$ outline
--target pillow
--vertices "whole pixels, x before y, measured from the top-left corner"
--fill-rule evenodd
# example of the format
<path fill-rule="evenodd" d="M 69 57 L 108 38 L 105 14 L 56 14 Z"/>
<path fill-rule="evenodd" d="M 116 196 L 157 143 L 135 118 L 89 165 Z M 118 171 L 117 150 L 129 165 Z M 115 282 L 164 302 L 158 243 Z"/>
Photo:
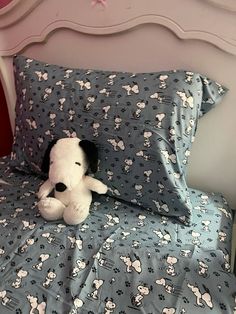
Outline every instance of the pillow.
<path fill-rule="evenodd" d="M 22 56 L 16 56 L 14 60 L 15 79 L 17 96 L 15 137 L 12 152 L 12 165 L 21 171 L 41 173 L 40 165 L 49 142 L 55 138 L 78 136 L 79 138 L 91 140 L 98 146 L 100 163 L 96 177 L 109 186 L 109 194 L 122 200 L 130 202 L 153 212 L 175 217 L 185 224 L 189 224 L 192 208 L 185 176 L 187 161 L 196 130 L 199 117 L 220 101 L 227 89 L 200 74 L 179 70 L 137 74 L 107 71 L 72 69 L 48 64 Z"/>

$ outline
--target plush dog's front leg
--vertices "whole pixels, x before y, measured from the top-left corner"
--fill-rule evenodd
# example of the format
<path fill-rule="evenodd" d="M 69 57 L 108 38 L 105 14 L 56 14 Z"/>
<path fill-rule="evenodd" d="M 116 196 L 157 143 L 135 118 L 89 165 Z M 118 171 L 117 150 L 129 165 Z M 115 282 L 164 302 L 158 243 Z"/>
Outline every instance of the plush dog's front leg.
<path fill-rule="evenodd" d="M 38 203 L 38 208 L 41 215 L 41 216 L 47 220 L 55 220 L 62 219 L 63 215 L 63 213 L 66 207 L 65 206 L 62 202 L 52 197 L 48 197 L 41 199 Z"/>
<path fill-rule="evenodd" d="M 41 215 L 41 216 L 47 220 L 57 220 L 62 218 L 63 217 L 63 213 L 65 209 L 65 205 L 60 201 L 52 197 L 47 197 L 52 191 L 54 187 L 53 186 L 50 181 L 51 180 L 46 180 L 41 186 L 37 195 L 40 200 L 38 203 L 38 208 Z"/>
<path fill-rule="evenodd" d="M 105 184 L 100 181 L 99 180 L 89 176 L 85 176 L 83 180 L 84 180 L 84 183 L 89 190 L 96 192 L 99 194 L 105 194 L 107 192 L 108 188 Z"/>
<path fill-rule="evenodd" d="M 54 188 L 49 179 L 47 180 L 41 185 L 37 194 L 38 198 L 40 199 L 45 198 L 52 192 L 53 188 Z"/>
<path fill-rule="evenodd" d="M 63 218 L 66 223 L 71 225 L 75 225 L 79 224 L 84 221 L 87 217 L 89 213 L 90 203 L 91 205 L 92 198 L 90 199 L 85 200 L 87 201 L 79 202 L 73 201 L 69 203 L 68 207 L 67 205 L 65 212 L 64 210 Z"/>

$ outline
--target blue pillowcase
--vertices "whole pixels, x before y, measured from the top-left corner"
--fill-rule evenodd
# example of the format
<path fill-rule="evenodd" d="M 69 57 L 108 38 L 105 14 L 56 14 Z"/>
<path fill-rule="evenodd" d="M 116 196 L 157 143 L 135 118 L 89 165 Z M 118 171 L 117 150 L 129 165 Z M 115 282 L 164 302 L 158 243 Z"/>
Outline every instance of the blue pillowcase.
<path fill-rule="evenodd" d="M 40 167 L 44 153 L 50 141 L 56 138 L 74 136 L 93 141 L 99 149 L 99 169 L 95 176 L 109 186 L 109 195 L 132 203 L 152 212 L 175 217 L 186 225 L 190 223 L 192 206 L 189 196 L 189 190 L 185 179 L 186 168 L 191 147 L 196 131 L 199 117 L 208 111 L 221 100 L 226 91 L 223 86 L 199 74 L 188 71 L 168 71 L 136 74 L 111 71 L 72 69 L 48 64 L 22 56 L 16 56 L 14 60 L 15 77 L 17 97 L 15 137 L 12 152 L 12 165 L 22 171 L 41 173 Z"/>

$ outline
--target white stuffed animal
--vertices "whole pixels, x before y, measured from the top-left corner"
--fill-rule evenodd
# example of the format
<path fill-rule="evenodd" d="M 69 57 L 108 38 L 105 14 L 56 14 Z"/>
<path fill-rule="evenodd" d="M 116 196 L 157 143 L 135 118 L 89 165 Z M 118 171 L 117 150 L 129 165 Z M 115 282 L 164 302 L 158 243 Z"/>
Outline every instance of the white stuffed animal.
<path fill-rule="evenodd" d="M 98 153 L 95 144 L 87 140 L 81 140 L 78 138 L 62 138 L 50 144 L 45 154 L 42 165 L 43 172 L 48 173 L 48 178 L 41 186 L 38 193 L 38 197 L 40 200 L 38 203 L 38 208 L 41 215 L 43 217 L 47 220 L 57 220 L 63 218 L 67 224 L 75 225 L 80 223 L 85 220 L 89 213 L 90 205 L 92 201 L 92 191 L 102 194 L 107 193 L 107 186 L 100 181 L 87 175 L 86 174 L 89 167 L 94 174 L 97 170 L 98 160 Z M 54 189 L 54 198 L 49 195 Z"/>

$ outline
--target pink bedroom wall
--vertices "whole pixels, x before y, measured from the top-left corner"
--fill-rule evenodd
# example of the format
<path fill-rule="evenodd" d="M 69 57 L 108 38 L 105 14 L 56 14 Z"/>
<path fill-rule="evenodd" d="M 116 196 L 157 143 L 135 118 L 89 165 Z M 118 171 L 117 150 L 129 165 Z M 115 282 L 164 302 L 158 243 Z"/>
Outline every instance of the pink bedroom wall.
<path fill-rule="evenodd" d="M 5 98 L 2 86 L 0 80 L 0 156 L 8 155 L 10 153 L 11 149 L 12 141 L 13 139 L 12 134 L 9 117 Z M 0 0 L 0 9 L 4 7 L 9 4 L 12 0 Z"/>
<path fill-rule="evenodd" d="M 13 0 L 0 0 L 0 10 L 2 8 L 11 2 Z"/>

